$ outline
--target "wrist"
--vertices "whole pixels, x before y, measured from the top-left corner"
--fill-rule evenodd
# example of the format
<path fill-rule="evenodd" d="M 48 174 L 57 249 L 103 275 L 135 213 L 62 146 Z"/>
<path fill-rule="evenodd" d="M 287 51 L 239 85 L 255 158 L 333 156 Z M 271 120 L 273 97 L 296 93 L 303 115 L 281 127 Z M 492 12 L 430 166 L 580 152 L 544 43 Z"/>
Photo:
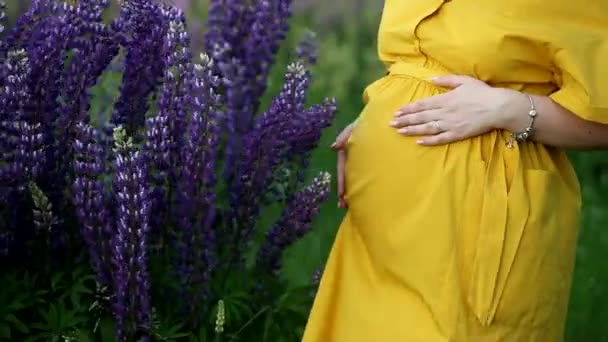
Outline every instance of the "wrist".
<path fill-rule="evenodd" d="M 512 89 L 501 89 L 501 102 L 498 107 L 498 111 L 496 123 L 496 128 L 506 130 L 513 133 L 522 131 L 528 126 L 529 116 L 525 114 L 530 111 L 530 102 L 526 94 Z"/>

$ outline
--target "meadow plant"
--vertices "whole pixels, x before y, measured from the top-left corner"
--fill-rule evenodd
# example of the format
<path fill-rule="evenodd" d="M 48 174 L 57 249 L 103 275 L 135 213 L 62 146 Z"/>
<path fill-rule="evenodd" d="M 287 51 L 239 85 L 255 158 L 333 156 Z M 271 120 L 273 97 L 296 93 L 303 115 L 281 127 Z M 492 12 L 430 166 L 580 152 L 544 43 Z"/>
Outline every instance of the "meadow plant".
<path fill-rule="evenodd" d="M 184 13 L 164 0 L 122 0 L 116 17 L 107 19 L 108 0 L 33 0 L 27 11 L 8 30 L 0 44 L 0 251 L 1 266 L 16 273 L 27 270 L 50 277 L 77 269 L 90 269 L 95 281 L 84 287 L 96 309 L 86 312 L 88 319 L 38 335 L 66 338 L 77 333 L 98 334 L 97 326 L 110 322 L 116 341 L 148 341 L 178 336 L 177 329 L 201 341 L 211 337 L 233 339 L 253 334 L 294 339 L 306 313 L 310 289 L 292 292 L 280 275 L 282 252 L 305 235 L 330 189 L 330 174 L 322 173 L 307 184 L 306 170 L 312 150 L 318 145 L 323 129 L 331 125 L 337 106 L 332 98 L 310 106 L 306 94 L 312 77 L 306 67 L 316 61 L 316 44 L 309 34 L 294 54 L 297 58 L 285 68 L 284 84 L 266 108 L 261 108 L 278 51 L 288 32 L 291 9 L 291 0 L 210 0 L 202 53 L 194 55 Z M 110 71 L 121 75 L 109 118 L 105 121 L 93 109 L 95 89 Z M 0 331 L 10 335 L 12 325 L 20 338 L 29 335 L 29 327 L 17 324 L 17 316 L 31 313 L 21 305 L 4 324 L 0 316 Z M 81 297 L 71 297 L 70 304 L 52 305 L 54 312 L 77 310 Z M 266 227 L 260 217 L 277 211 L 275 223 Z M 0 19 L 4 18 L 4 3 L 0 2 Z M 290 296 L 301 292 L 300 302 Z"/>

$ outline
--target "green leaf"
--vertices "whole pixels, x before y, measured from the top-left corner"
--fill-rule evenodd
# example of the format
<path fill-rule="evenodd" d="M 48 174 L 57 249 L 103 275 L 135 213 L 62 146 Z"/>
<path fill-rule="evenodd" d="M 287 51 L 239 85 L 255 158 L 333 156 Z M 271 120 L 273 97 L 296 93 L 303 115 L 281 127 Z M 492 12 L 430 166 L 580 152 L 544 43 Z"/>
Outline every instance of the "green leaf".
<path fill-rule="evenodd" d="M 78 342 L 95 342 L 95 339 L 93 335 L 89 332 L 80 330 L 81 329 L 77 329 L 75 332 L 75 336 L 76 336 Z"/>
<path fill-rule="evenodd" d="M 53 291 L 57 291 L 58 289 L 62 288 L 62 286 L 60 287 L 62 279 L 64 275 L 64 273 L 62 272 L 56 272 L 51 278 L 51 288 Z"/>
<path fill-rule="evenodd" d="M 195 337 L 197 336 L 192 335 L 190 338 L 190 342 L 207 342 L 208 340 L 208 328 L 205 326 L 203 326 L 199 329 L 198 334 L 198 338 Z"/>
<path fill-rule="evenodd" d="M 245 293 L 236 293 L 229 296 L 224 300 L 226 313 L 226 325 L 231 324 L 238 323 L 244 321 L 246 317 L 249 317 L 253 315 L 253 312 L 250 306 L 251 299 L 249 295 Z M 213 324 L 215 321 L 215 315 L 213 315 Z"/>
<path fill-rule="evenodd" d="M 50 328 L 48 324 L 49 323 L 33 323 L 32 322 L 31 327 L 38 330 L 49 330 Z"/>
<path fill-rule="evenodd" d="M 9 304 L 4 308 L 4 311 L 12 312 L 15 311 L 25 308 L 25 302 L 28 296 L 26 293 L 21 293 L 14 295 L 10 300 Z"/>
<path fill-rule="evenodd" d="M 183 329 L 184 324 L 180 323 L 169 326 L 169 327 L 166 328 L 162 327 L 159 329 L 158 335 L 164 339 L 162 340 L 170 340 L 172 341 L 180 338 L 189 336 L 192 334 L 179 331 Z"/>
<path fill-rule="evenodd" d="M 55 338 L 52 333 L 48 332 L 42 332 L 40 333 L 26 338 L 24 342 L 47 341 L 51 341 Z"/>
<path fill-rule="evenodd" d="M 114 330 L 114 323 L 112 319 L 106 318 L 101 320 L 100 325 L 100 331 L 101 341 L 104 342 L 113 342 L 115 341 Z"/>
<path fill-rule="evenodd" d="M 264 328 L 264 329 L 262 337 L 262 342 L 267 342 L 270 335 L 270 331 L 272 327 L 273 321 L 273 315 L 271 310 L 267 312 Z"/>
<path fill-rule="evenodd" d="M 15 316 L 12 314 L 8 314 L 4 316 L 4 320 L 11 323 L 14 327 L 14 328 L 20 332 L 25 333 L 29 333 L 29 331 L 28 327 Z"/>
<path fill-rule="evenodd" d="M 60 324 L 58 324 L 60 317 L 59 312 L 57 306 L 53 303 L 51 303 L 50 306 L 47 317 L 47 320 L 49 327 L 54 328 L 52 327 L 56 327 Z"/>

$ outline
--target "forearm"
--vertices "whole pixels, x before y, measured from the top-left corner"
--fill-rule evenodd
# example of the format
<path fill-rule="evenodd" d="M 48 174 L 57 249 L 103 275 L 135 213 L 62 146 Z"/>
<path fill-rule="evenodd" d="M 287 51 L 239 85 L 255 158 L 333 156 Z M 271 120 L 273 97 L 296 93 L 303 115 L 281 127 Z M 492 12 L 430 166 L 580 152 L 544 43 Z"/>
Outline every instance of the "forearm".
<path fill-rule="evenodd" d="M 531 139 L 547 145 L 571 149 L 597 149 L 608 148 L 608 125 L 587 121 L 577 116 L 555 102 L 549 97 L 532 95 L 537 114 L 533 127 L 534 129 Z M 526 95 L 512 90 L 505 90 L 504 116 L 499 119 L 498 128 L 505 129 L 511 132 L 521 132 L 526 128 L 529 122 L 529 117 L 530 103 Z"/>

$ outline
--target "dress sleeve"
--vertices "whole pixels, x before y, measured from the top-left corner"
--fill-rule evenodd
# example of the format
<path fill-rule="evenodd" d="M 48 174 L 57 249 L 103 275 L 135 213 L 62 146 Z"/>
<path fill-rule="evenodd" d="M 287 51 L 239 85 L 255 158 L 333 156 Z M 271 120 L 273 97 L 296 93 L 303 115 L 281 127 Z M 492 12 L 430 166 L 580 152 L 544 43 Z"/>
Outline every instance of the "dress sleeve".
<path fill-rule="evenodd" d="M 559 89 L 550 96 L 553 100 L 581 118 L 591 121 L 608 124 L 608 15 L 605 22 L 599 23 L 597 27 L 587 27 L 568 31 L 562 41 L 557 43 L 553 52 L 554 64 L 557 68 L 557 81 Z"/>

